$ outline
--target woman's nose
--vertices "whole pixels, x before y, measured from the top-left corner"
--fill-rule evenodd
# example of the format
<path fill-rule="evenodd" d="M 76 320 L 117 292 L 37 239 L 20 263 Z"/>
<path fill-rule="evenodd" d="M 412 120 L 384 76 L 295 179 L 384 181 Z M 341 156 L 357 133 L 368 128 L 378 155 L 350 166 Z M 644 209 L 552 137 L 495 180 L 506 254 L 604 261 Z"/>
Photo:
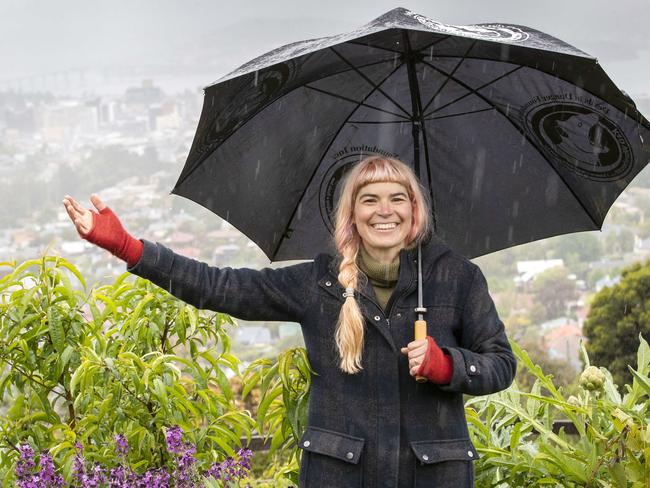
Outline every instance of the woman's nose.
<path fill-rule="evenodd" d="M 391 203 L 389 202 L 384 202 L 386 203 L 381 203 L 379 207 L 378 212 L 380 215 L 389 215 L 393 212 Z"/>

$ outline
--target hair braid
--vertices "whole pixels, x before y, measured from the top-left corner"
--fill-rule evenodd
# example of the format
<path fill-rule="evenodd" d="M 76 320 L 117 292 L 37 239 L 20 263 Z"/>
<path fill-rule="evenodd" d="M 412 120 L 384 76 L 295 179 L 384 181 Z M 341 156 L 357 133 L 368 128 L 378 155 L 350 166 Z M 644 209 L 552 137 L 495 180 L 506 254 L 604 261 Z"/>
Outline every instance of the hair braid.
<path fill-rule="evenodd" d="M 335 341 L 341 357 L 340 368 L 344 371 L 351 374 L 357 373 L 362 369 L 361 364 L 364 330 L 364 320 L 357 302 L 354 296 L 354 292 L 358 286 L 359 270 L 356 263 L 356 259 L 359 251 L 359 242 L 355 240 L 347 244 L 342 250 L 342 259 L 339 269 L 338 280 L 346 289 L 346 297 L 340 312 L 336 330 Z"/>

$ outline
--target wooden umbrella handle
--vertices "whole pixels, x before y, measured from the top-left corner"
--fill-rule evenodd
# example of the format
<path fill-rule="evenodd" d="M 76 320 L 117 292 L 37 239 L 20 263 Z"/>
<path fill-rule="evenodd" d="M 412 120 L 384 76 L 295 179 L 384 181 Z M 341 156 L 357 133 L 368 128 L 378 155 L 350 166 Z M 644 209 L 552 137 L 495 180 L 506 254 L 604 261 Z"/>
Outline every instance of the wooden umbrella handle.
<path fill-rule="evenodd" d="M 427 334 L 427 325 L 426 321 L 422 320 L 415 320 L 414 333 L 415 340 L 426 340 Z M 427 381 L 427 378 L 422 376 L 416 376 L 416 380 L 419 384 Z"/>

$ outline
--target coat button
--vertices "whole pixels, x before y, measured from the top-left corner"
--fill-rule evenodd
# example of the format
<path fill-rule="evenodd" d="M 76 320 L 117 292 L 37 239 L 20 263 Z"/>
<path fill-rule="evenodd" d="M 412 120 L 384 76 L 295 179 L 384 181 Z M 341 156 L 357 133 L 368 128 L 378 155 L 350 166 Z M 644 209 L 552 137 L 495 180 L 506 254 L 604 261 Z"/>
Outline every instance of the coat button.
<path fill-rule="evenodd" d="M 310 445 L 310 441 L 304 441 L 303 446 L 305 447 L 309 447 Z"/>
<path fill-rule="evenodd" d="M 472 373 L 476 372 L 477 368 L 476 369 L 475 365 L 470 365 L 470 368 L 469 368 Z"/>
<path fill-rule="evenodd" d="M 374 315 L 374 320 L 376 321 L 380 321 L 381 317 L 380 319 L 380 316 L 376 315 L 375 317 Z"/>
<path fill-rule="evenodd" d="M 424 461 L 428 461 L 429 459 L 428 454 L 427 456 L 426 454 L 422 456 L 422 458 Z"/>
<path fill-rule="evenodd" d="M 354 455 L 352 452 L 348 452 L 346 455 L 346 458 L 350 460 L 353 459 Z"/>
<path fill-rule="evenodd" d="M 329 287 L 332 285 L 331 281 L 326 281 L 325 284 L 328 288 Z"/>
<path fill-rule="evenodd" d="M 471 451 L 468 451 L 467 453 L 470 458 L 472 458 L 474 455 L 475 454 Z"/>
<path fill-rule="evenodd" d="M 397 313 L 396 316 L 396 318 L 401 318 L 402 314 L 401 313 Z"/>

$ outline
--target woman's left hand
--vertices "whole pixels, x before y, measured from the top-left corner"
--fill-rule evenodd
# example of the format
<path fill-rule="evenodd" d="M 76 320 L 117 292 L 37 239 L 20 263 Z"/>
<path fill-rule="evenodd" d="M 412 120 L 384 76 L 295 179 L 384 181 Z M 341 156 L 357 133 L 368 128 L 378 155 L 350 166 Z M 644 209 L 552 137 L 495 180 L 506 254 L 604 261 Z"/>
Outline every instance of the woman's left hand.
<path fill-rule="evenodd" d="M 410 375 L 416 377 L 418 372 L 426 354 L 428 346 L 428 342 L 425 338 L 424 340 L 418 340 L 410 342 L 406 347 L 401 348 L 401 352 L 408 355 Z"/>

